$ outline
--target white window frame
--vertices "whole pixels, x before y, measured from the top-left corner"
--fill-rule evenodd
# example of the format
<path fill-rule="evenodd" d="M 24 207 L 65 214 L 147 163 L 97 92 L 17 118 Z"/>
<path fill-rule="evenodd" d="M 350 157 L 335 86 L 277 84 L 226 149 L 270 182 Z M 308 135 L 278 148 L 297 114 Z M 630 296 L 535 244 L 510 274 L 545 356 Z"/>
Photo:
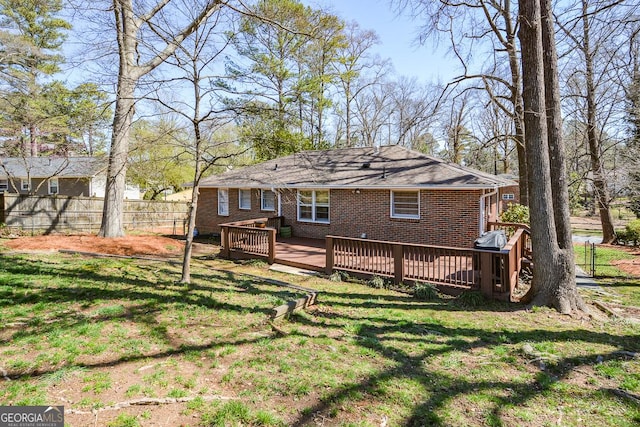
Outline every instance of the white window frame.
<path fill-rule="evenodd" d="M 21 181 L 21 190 L 24 191 L 28 191 L 31 189 L 30 180 L 31 179 L 26 178 L 22 178 Z"/>
<path fill-rule="evenodd" d="M 515 195 L 512 193 L 505 193 L 503 194 L 502 195 L 502 199 L 505 200 L 515 200 Z"/>
<path fill-rule="evenodd" d="M 274 191 L 270 190 L 261 190 L 261 210 L 263 211 L 267 211 L 274 212 L 276 209 L 276 194 Z M 265 202 L 265 194 L 272 194 L 273 198 L 273 205 L 271 206 L 267 206 Z"/>
<path fill-rule="evenodd" d="M 390 198 L 391 198 L 390 205 L 390 214 L 391 218 L 406 219 L 420 219 L 420 190 L 392 190 Z M 405 214 L 400 214 L 395 212 L 395 197 L 396 193 L 412 193 L 416 194 L 417 198 L 417 215 Z"/>
<path fill-rule="evenodd" d="M 4 192 L 9 190 L 9 180 L 7 179 L 0 179 L 0 192 Z"/>
<path fill-rule="evenodd" d="M 239 189 L 238 192 L 238 208 L 241 210 L 251 210 L 251 190 L 249 189 Z M 243 200 L 248 202 L 248 205 L 243 205 Z M 244 199 L 248 196 L 248 200 Z"/>
<path fill-rule="evenodd" d="M 48 181 L 48 194 L 50 195 L 59 194 L 59 182 L 58 178 L 50 178 Z M 53 190 L 55 187 L 55 193 Z"/>
<path fill-rule="evenodd" d="M 220 216 L 229 216 L 229 192 L 228 188 L 218 188 L 217 192 L 218 214 Z M 221 195 L 224 194 L 224 197 Z"/>
<path fill-rule="evenodd" d="M 298 190 L 297 197 L 297 221 L 302 222 L 330 224 L 330 190 Z M 300 214 L 301 212 L 301 206 L 303 206 L 301 202 L 301 192 L 311 192 L 311 204 L 304 204 L 304 206 L 309 206 L 311 207 L 312 218 L 301 218 Z M 327 211 L 328 219 L 317 219 L 317 207 L 327 207 Z M 317 203 L 317 193 L 326 191 L 327 195 L 327 203 Z"/>

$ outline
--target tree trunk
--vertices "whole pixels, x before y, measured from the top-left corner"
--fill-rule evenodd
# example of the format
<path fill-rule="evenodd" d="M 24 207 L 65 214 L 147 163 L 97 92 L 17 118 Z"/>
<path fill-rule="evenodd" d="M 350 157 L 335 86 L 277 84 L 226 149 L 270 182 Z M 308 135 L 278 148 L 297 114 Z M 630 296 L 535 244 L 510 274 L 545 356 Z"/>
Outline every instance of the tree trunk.
<path fill-rule="evenodd" d="M 146 63 L 141 65 L 138 62 L 138 38 L 141 25 L 155 26 L 150 21 L 154 15 L 159 14 L 170 1 L 159 2 L 164 5 L 156 8 L 143 19 L 134 12 L 134 2 L 130 0 L 113 0 L 113 11 L 118 45 L 119 63 L 118 81 L 109 160 L 105 192 L 102 221 L 99 235 L 103 237 L 119 237 L 124 235 L 124 200 L 127 159 L 129 146 L 129 135 L 134 112 L 136 86 L 140 78 L 164 62 L 169 55 L 173 54 L 182 41 L 191 34 L 216 10 L 222 5 L 220 1 L 208 1 L 199 15 L 178 34 L 167 40 L 165 47 Z"/>
<path fill-rule="evenodd" d="M 194 183 L 192 192 L 191 201 L 188 212 L 188 223 L 182 267 L 181 283 L 190 283 L 190 264 L 192 255 L 195 227 L 199 190 L 198 182 L 200 174 L 200 160 L 196 157 L 195 166 Z"/>
<path fill-rule="evenodd" d="M 558 74 L 558 61 L 555 42 L 554 23 L 550 0 L 540 0 L 542 16 L 542 38 L 544 57 L 545 99 L 547 118 L 548 143 L 550 159 L 550 174 L 556 232 L 558 237 L 558 244 L 562 250 L 569 250 L 573 257 L 573 246 L 571 233 L 569 199 L 568 192 L 568 184 L 566 176 L 566 160 L 564 143 L 562 135 L 562 117 L 560 101 L 560 90 Z"/>
<path fill-rule="evenodd" d="M 585 310 L 586 307 L 578 292 L 575 277 L 575 263 L 570 218 L 570 207 L 566 166 L 566 152 L 562 135 L 562 119 L 559 78 L 557 73 L 558 67 L 558 62 L 555 39 L 555 28 L 551 0 L 541 0 L 542 24 L 542 39 L 544 56 L 545 100 L 547 118 L 548 143 L 550 159 L 550 173 L 555 226 L 560 252 L 561 262 L 566 273 L 558 292 L 558 304 L 560 311 L 565 312 L 576 310 Z"/>
<path fill-rule="evenodd" d="M 518 58 L 518 48 L 515 37 L 515 30 L 512 24 L 510 1 L 506 1 L 505 6 L 504 17 L 507 28 L 506 34 L 507 38 L 507 51 L 509 59 L 509 65 L 511 76 L 511 102 L 513 106 L 513 117 L 515 136 L 517 158 L 518 162 L 519 180 L 520 204 L 525 206 L 529 205 L 527 169 L 527 159 L 525 145 L 524 116 L 522 94 L 521 90 L 522 84 L 522 80 Z"/>
<path fill-rule="evenodd" d="M 37 134 L 37 127 L 34 125 L 30 125 L 29 129 L 30 139 L 30 153 L 31 157 L 37 157 L 39 153 L 38 141 Z"/>
<path fill-rule="evenodd" d="M 603 243 L 612 243 L 615 239 L 615 232 L 609 202 L 609 195 L 607 184 L 600 154 L 600 142 L 597 134 L 596 103 L 595 87 L 593 65 L 593 55 L 591 51 L 590 40 L 590 27 L 588 11 L 588 4 L 586 0 L 582 0 L 583 39 L 583 47 L 585 59 L 585 69 L 587 112 L 587 133 L 590 161 L 593 177 L 595 201 L 600 217 L 603 235 Z"/>
<path fill-rule="evenodd" d="M 124 235 L 124 194 L 126 187 L 126 168 L 127 164 L 129 135 L 134 111 L 134 92 L 135 84 L 133 80 L 121 75 L 118 84 L 119 92 L 115 108 L 108 168 L 101 226 L 99 237 L 120 237 Z"/>
<path fill-rule="evenodd" d="M 519 36 L 521 43 L 522 59 L 525 138 L 528 166 L 529 202 L 531 213 L 532 247 L 535 257 L 533 268 L 532 293 L 534 305 L 551 305 L 563 313 L 568 313 L 575 309 L 579 309 L 581 301 L 577 294 L 572 266 L 574 261 L 559 245 L 556 231 L 548 140 L 547 114 L 554 115 L 553 111 L 546 111 L 544 62 L 542 32 L 541 7 L 539 0 L 520 0 L 520 25 Z M 557 73 L 557 69 L 551 69 L 551 73 Z"/>
<path fill-rule="evenodd" d="M 199 191 L 199 184 L 202 172 L 202 150 L 203 144 L 200 124 L 201 122 L 200 111 L 202 96 L 200 85 L 201 83 L 200 71 L 197 65 L 198 55 L 196 54 L 192 59 L 192 79 L 194 98 L 194 109 L 193 116 L 191 121 L 193 126 L 195 159 L 194 160 L 194 174 L 191 199 L 188 212 L 188 223 L 182 269 L 181 283 L 189 284 L 191 281 L 190 271 L 192 253 L 196 227 L 195 228 Z"/>
<path fill-rule="evenodd" d="M 346 139 L 346 147 L 351 147 L 351 106 L 351 101 L 350 84 L 347 84 L 345 90 L 345 117 Z"/>
<path fill-rule="evenodd" d="M 528 172 L 528 166 L 526 153 L 524 128 L 520 134 L 516 126 L 516 133 L 515 137 L 516 143 L 516 149 L 518 164 L 518 172 L 520 204 L 525 206 L 529 206 L 529 197 Z"/>

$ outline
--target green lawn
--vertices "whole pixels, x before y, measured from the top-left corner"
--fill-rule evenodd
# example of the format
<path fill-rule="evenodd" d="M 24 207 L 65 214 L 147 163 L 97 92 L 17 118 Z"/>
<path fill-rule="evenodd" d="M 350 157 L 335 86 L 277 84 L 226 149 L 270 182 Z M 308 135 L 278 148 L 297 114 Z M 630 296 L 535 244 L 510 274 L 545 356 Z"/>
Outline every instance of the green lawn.
<path fill-rule="evenodd" d="M 260 264 L 239 264 L 216 260 L 194 262 L 192 286 L 178 284 L 179 266 L 162 262 L 82 257 L 67 255 L 4 255 L 0 259 L 0 404 L 27 405 L 65 405 L 67 424 L 115 426 L 160 425 L 224 426 L 231 425 L 327 425 L 350 426 L 411 425 L 569 426 L 598 425 L 629 426 L 640 424 L 640 408 L 632 396 L 640 396 L 640 364 L 628 352 L 640 352 L 640 326 L 633 323 L 571 318 L 547 309 L 525 310 L 515 304 L 491 303 L 475 308 L 448 298 L 423 303 L 405 294 L 351 283 L 273 273 Z M 272 327 L 267 320 L 271 307 L 302 296 L 294 291 L 265 282 L 258 275 L 320 290 L 317 306 Z M 118 403 L 143 398 L 162 399 L 164 404 L 109 410 Z"/>
<path fill-rule="evenodd" d="M 628 274 L 612 264 L 619 260 L 629 260 L 639 258 L 621 247 L 596 245 L 596 251 L 595 263 L 596 269 L 595 276 L 597 281 L 610 295 L 599 296 L 601 300 L 618 304 L 640 308 L 640 277 Z M 582 244 L 575 245 L 576 259 L 578 264 L 584 264 L 586 246 Z"/>

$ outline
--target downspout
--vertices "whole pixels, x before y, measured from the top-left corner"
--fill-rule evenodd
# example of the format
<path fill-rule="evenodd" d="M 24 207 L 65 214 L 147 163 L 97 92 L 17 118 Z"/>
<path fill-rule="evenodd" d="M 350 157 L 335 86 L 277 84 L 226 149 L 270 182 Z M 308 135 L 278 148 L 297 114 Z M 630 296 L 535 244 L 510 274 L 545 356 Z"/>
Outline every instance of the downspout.
<path fill-rule="evenodd" d="M 486 218 L 485 213 L 486 199 L 494 195 L 498 195 L 498 188 L 496 185 L 491 192 L 483 195 L 480 198 L 479 205 L 480 203 L 479 230 L 479 235 L 483 235 L 486 231 L 484 228 Z"/>

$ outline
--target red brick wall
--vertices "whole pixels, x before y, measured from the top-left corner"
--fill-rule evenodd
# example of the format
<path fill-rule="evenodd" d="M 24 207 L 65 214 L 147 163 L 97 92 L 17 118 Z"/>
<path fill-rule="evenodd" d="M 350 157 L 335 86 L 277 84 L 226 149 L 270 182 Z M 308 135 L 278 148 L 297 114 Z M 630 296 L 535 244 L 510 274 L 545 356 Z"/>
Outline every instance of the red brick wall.
<path fill-rule="evenodd" d="M 224 216 L 218 215 L 218 202 L 216 189 L 200 189 L 196 217 L 196 227 L 201 234 L 220 233 L 220 229 L 219 224 L 256 218 L 277 216 L 277 198 L 276 200 L 276 211 L 261 211 L 261 191 L 258 189 L 251 189 L 251 210 L 239 209 L 239 189 L 228 189 L 229 195 L 229 216 Z"/>
<path fill-rule="evenodd" d="M 499 193 L 501 209 L 500 212 L 504 212 L 508 207 L 509 203 L 520 203 L 519 190 L 519 186 L 515 185 L 517 186 L 502 187 L 499 189 Z M 514 200 L 504 200 L 502 197 L 503 194 L 514 194 Z"/>
<path fill-rule="evenodd" d="M 479 232 L 479 202 L 482 192 L 478 190 L 422 190 L 420 194 L 420 219 L 404 219 L 390 218 L 390 190 L 361 190 L 358 195 L 350 190 L 330 190 L 330 224 L 298 222 L 297 217 L 296 191 L 285 191 L 281 194 L 282 214 L 285 218 L 285 223 L 292 226 L 293 236 L 323 238 L 328 234 L 351 237 L 360 237 L 364 232 L 369 239 L 461 247 L 471 247 Z M 201 233 L 220 233 L 219 224 L 239 220 L 276 215 L 277 212 L 260 212 L 260 190 L 253 190 L 251 211 L 238 210 L 238 189 L 229 189 L 229 217 L 217 216 L 217 191 L 213 189 L 201 189 L 197 213 L 197 227 Z"/>

